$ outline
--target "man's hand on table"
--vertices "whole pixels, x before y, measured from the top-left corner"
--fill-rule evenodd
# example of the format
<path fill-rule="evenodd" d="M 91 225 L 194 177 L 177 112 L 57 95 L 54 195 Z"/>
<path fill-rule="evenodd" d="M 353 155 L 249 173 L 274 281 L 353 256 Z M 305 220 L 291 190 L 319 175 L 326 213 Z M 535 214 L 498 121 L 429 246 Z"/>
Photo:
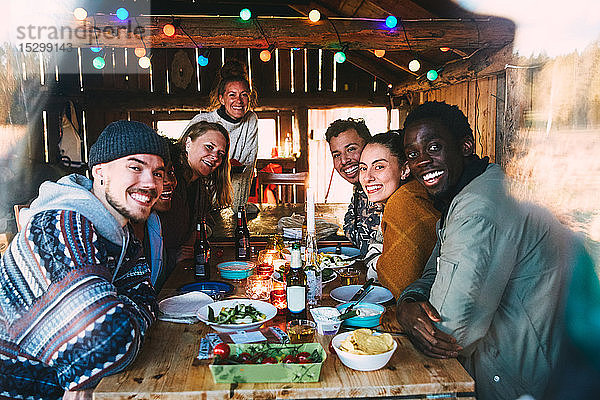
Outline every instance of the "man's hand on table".
<path fill-rule="evenodd" d="M 399 303 L 396 312 L 397 319 L 405 332 L 415 347 L 429 357 L 438 358 L 453 358 L 458 356 L 458 352 L 463 349 L 452 336 L 440 330 L 435 326 L 434 322 L 441 322 L 441 317 L 435 308 L 427 301 L 404 301 Z"/>

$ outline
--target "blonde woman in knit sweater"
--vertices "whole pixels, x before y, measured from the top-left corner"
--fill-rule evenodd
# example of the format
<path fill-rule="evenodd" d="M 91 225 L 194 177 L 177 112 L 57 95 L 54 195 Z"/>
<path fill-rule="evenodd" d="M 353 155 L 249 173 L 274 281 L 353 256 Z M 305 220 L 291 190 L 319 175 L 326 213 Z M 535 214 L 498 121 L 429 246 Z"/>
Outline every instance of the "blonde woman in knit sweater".
<path fill-rule="evenodd" d="M 245 68 L 242 64 L 236 61 L 227 61 L 220 70 L 218 82 L 210 94 L 211 107 L 212 111 L 199 113 L 192 119 L 184 131 L 197 122 L 203 121 L 219 123 L 229 132 L 230 140 L 229 158 L 231 163 L 232 171 L 231 181 L 233 188 L 233 207 L 235 211 L 239 205 L 246 205 L 248 199 L 258 148 L 258 119 L 256 114 L 250 109 L 256 105 L 256 96 L 250 85 Z"/>
<path fill-rule="evenodd" d="M 380 228 L 383 238 L 383 250 L 376 264 L 370 267 L 368 274 L 375 277 L 397 297 L 402 293 L 403 289 L 415 280 L 419 278 L 436 242 L 435 225 L 440 215 L 424 188 L 416 181 L 410 180 L 402 145 L 402 136 L 394 131 L 373 136 L 363 150 L 359 164 L 360 182 L 370 202 L 386 204 Z"/>

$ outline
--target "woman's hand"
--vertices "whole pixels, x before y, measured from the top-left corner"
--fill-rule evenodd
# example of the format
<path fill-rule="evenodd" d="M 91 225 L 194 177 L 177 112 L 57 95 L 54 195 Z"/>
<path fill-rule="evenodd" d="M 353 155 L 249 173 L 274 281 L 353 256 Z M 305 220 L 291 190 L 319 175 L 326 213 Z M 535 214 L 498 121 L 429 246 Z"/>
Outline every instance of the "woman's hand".
<path fill-rule="evenodd" d="M 441 322 L 441 318 L 438 312 L 428 301 L 422 302 L 413 302 L 405 301 L 399 303 L 396 312 L 397 319 L 404 331 L 415 346 L 427 356 L 435 358 L 452 358 L 457 357 L 462 348 L 457 342 L 455 338 L 437 328 L 434 322 Z"/>

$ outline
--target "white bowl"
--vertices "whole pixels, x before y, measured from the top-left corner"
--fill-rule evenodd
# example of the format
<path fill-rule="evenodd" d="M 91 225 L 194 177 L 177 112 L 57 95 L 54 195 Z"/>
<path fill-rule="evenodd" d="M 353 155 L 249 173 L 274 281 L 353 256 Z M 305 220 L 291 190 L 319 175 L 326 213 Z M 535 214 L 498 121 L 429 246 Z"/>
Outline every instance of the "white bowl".
<path fill-rule="evenodd" d="M 384 353 L 373 355 L 360 355 L 347 352 L 339 348 L 341 344 L 352 332 L 345 332 L 335 336 L 332 340 L 332 346 L 340 359 L 344 365 L 352 369 L 360 371 L 374 371 L 383 368 L 389 361 L 397 348 L 397 343 L 394 339 L 393 349 Z M 374 335 L 379 335 L 379 333 L 374 333 Z"/>
<path fill-rule="evenodd" d="M 271 304 L 263 301 L 247 299 L 230 299 L 212 303 L 204 306 L 197 311 L 197 316 L 201 321 L 210 326 L 218 332 L 228 332 L 250 330 L 258 329 L 262 324 L 272 319 L 277 313 L 277 309 Z M 222 308 L 235 306 L 235 304 L 253 305 L 257 310 L 265 314 L 265 318 L 263 320 L 256 322 L 244 324 L 219 324 L 208 320 L 208 307 L 212 308 L 216 317 L 219 314 Z"/>

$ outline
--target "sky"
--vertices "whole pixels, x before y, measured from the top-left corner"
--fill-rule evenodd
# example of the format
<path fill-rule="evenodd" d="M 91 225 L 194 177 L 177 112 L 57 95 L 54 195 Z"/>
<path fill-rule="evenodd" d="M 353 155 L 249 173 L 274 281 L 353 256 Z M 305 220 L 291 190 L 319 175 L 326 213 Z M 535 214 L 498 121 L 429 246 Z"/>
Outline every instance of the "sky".
<path fill-rule="evenodd" d="M 486 0 L 454 0 L 461 6 L 476 13 L 507 17 L 514 21 L 517 26 L 514 49 L 522 56 L 529 56 L 544 53 L 551 57 L 567 54 L 576 49 L 580 51 L 590 44 L 600 39 L 600 0 Z"/>

